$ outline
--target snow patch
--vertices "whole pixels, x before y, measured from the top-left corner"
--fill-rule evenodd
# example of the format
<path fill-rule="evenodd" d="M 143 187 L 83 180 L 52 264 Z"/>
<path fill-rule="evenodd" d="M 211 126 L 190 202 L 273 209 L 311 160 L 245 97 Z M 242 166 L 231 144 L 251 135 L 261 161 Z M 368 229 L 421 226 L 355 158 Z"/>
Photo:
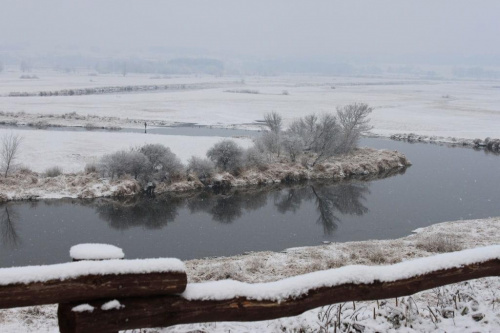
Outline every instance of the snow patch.
<path fill-rule="evenodd" d="M 122 249 L 113 245 L 106 244 L 90 243 L 83 244 L 79 244 L 71 247 L 70 252 L 71 258 L 78 260 L 92 260 L 115 259 L 121 259 L 125 256 Z"/>
<path fill-rule="evenodd" d="M 121 304 L 118 300 L 113 300 L 106 303 L 101 306 L 101 310 L 106 311 L 115 309 L 118 310 L 125 307 L 125 306 Z"/>
<path fill-rule="evenodd" d="M 72 308 L 72 311 L 75 312 L 93 312 L 95 308 L 92 306 L 88 304 L 82 304 Z"/>

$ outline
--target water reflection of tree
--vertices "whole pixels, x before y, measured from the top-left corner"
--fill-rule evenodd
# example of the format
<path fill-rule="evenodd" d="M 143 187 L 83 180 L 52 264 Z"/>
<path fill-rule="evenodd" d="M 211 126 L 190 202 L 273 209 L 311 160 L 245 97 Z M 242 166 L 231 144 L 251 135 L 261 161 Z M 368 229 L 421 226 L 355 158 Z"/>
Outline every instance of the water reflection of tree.
<path fill-rule="evenodd" d="M 16 229 L 16 223 L 19 219 L 19 216 L 15 209 L 7 204 L 0 208 L 2 214 L 0 218 L 0 231 L 2 242 L 2 244 L 8 247 L 14 248 L 18 246 L 21 241 Z"/>
<path fill-rule="evenodd" d="M 244 214 L 244 210 L 249 211 L 256 210 L 264 206 L 267 202 L 268 191 L 261 191 L 243 192 L 235 191 L 222 194 L 214 194 L 206 192 L 189 199 L 187 205 L 191 213 L 202 212 L 209 213 L 214 221 L 220 222 L 226 224 L 233 222 Z"/>
<path fill-rule="evenodd" d="M 243 204 L 241 195 L 233 195 L 226 197 L 219 197 L 214 200 L 215 201 L 212 207 L 209 212 L 211 213 L 213 220 L 219 222 L 227 224 L 227 223 L 231 223 L 238 218 L 242 216 L 242 206 Z"/>
<path fill-rule="evenodd" d="M 317 222 L 322 225 L 326 235 L 330 235 L 337 229 L 339 221 L 341 221 L 337 214 L 362 215 L 368 212 L 368 208 L 365 207 L 362 202 L 365 198 L 365 194 L 369 193 L 369 185 L 360 183 L 356 184 L 346 183 L 345 184 L 325 185 L 315 184 L 300 188 L 292 188 L 275 193 L 275 204 L 279 212 L 283 213 L 290 212 L 296 212 L 300 207 L 304 201 L 312 201 L 314 200 L 318 214 Z"/>
<path fill-rule="evenodd" d="M 292 212 L 295 213 L 301 207 L 302 201 L 306 199 L 311 197 L 310 189 L 305 186 L 298 188 L 290 188 L 285 190 L 279 191 L 274 193 L 274 203 L 280 213 Z"/>
<path fill-rule="evenodd" d="M 260 209 L 267 204 L 270 197 L 278 211 L 282 213 L 298 211 L 304 202 L 314 202 L 318 215 L 317 222 L 322 225 L 326 235 L 331 235 L 337 228 L 340 219 L 339 215 L 363 215 L 369 211 L 362 202 L 369 191 L 368 183 L 343 183 L 341 184 L 308 184 L 271 191 L 267 189 L 257 189 L 245 191 L 232 190 L 221 194 L 215 194 L 208 191 L 190 195 L 182 196 L 169 195 L 165 196 L 159 196 L 154 199 L 142 197 L 131 198 L 125 200 L 101 199 L 93 203 L 100 217 L 105 220 L 115 229 L 125 229 L 136 226 L 142 226 L 149 229 L 161 228 L 176 219 L 180 208 L 187 207 L 191 214 L 202 212 L 210 215 L 214 221 L 225 224 L 229 224 L 240 218 L 247 212 Z"/>
<path fill-rule="evenodd" d="M 166 225 L 170 222 L 174 221 L 178 214 L 178 210 L 184 203 L 182 199 L 172 197 L 159 199 L 155 199 L 140 197 L 126 200 L 114 200 L 110 199 L 102 200 L 95 204 L 96 210 L 100 217 L 108 222 L 112 228 L 122 230 L 138 226 L 142 226 L 149 229 L 159 229 Z"/>

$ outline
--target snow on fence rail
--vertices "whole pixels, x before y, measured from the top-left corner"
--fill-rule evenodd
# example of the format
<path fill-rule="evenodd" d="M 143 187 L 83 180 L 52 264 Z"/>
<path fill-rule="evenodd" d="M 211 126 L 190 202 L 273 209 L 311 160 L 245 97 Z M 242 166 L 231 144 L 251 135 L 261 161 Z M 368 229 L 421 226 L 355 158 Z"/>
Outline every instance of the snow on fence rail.
<path fill-rule="evenodd" d="M 184 264 L 178 259 L 166 258 L 162 259 L 130 260 L 82 261 L 52 265 L 5 268 L 0 269 L 0 309 L 25 306 L 60 303 L 90 299 L 172 294 L 184 292 L 187 282 L 187 278 Z"/>
<path fill-rule="evenodd" d="M 180 324 L 221 321 L 257 321 L 297 315 L 320 306 L 349 301 L 363 301 L 408 296 L 420 291 L 467 280 L 491 276 L 500 276 L 500 246 L 496 245 L 427 257 L 386 266 L 350 266 L 307 274 L 269 283 L 250 284 L 229 280 L 176 286 L 176 292 L 168 288 L 169 280 L 150 280 L 150 276 L 159 273 L 142 271 L 142 275 L 134 275 L 133 281 L 136 294 L 128 292 L 128 284 L 124 286 L 113 279 L 121 279 L 115 272 L 78 282 L 80 289 L 74 288 L 75 297 L 69 301 L 58 298 L 62 292 L 57 293 L 53 303 L 59 302 L 58 315 L 60 332 L 115 332 L 121 330 L 154 327 L 162 327 Z M 11 292 L 17 290 L 33 295 L 38 290 L 26 288 L 33 282 L 21 281 L 15 284 L 11 279 L 9 284 L 0 286 L 0 301 L 9 293 L 8 289 L 2 295 L 2 288 L 12 288 Z M 60 280 L 48 279 L 49 289 L 54 293 L 63 288 L 70 279 L 65 274 Z M 113 260 L 100 262 L 77 262 L 70 265 L 87 264 L 91 267 L 126 261 Z M 185 274 L 183 265 L 174 263 L 169 274 Z M 28 268 L 7 269 L 15 273 Z M 101 286 L 109 294 L 96 292 Z M 35 283 L 43 284 L 45 279 L 37 279 Z M 49 271 L 56 265 L 46 266 Z M 4 275 L 0 269 L 0 282 Z M 142 260 L 132 261 L 139 265 Z M 95 284 L 102 279 L 107 282 Z M 17 306 L 12 302 L 10 307 Z"/>

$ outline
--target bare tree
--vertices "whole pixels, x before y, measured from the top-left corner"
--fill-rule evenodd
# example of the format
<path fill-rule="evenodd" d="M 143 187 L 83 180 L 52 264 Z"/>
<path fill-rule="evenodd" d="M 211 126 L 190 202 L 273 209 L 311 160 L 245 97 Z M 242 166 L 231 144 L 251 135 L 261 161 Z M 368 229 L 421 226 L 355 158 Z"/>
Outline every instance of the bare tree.
<path fill-rule="evenodd" d="M 348 152 L 357 146 L 361 134 L 368 131 L 373 128 L 369 124 L 369 119 L 367 119 L 368 115 L 374 110 L 365 103 L 353 103 L 337 109 L 337 114 L 341 128 L 342 126 L 341 152 L 345 153 Z"/>
<path fill-rule="evenodd" d="M 281 115 L 276 112 L 272 112 L 264 115 L 264 121 L 267 128 L 272 132 L 278 134 L 281 132 L 282 126 L 282 119 Z"/>
<path fill-rule="evenodd" d="M 298 136 L 292 135 L 288 133 L 285 133 L 282 140 L 281 144 L 286 154 L 288 154 L 289 158 L 290 158 L 291 162 L 295 162 L 297 157 L 303 152 L 304 148 L 304 143 L 302 138 Z"/>
<path fill-rule="evenodd" d="M 268 152 L 275 154 L 279 157 L 281 152 L 281 139 L 282 123 L 283 123 L 281 115 L 276 112 L 272 112 L 264 115 L 264 123 L 268 130 L 264 132 L 260 139 Z"/>
<path fill-rule="evenodd" d="M 4 177 L 8 176 L 9 171 L 11 171 L 15 165 L 15 161 L 19 152 L 19 149 L 22 142 L 22 136 L 15 134 L 11 133 L 9 134 L 5 134 L 1 139 L 1 150 L 0 152 L 1 156 L 2 169 L 4 173 Z"/>
<path fill-rule="evenodd" d="M 289 135 L 301 138 L 303 142 L 305 151 L 310 151 L 316 153 L 316 157 L 312 165 L 314 165 L 327 159 L 335 154 L 339 152 L 339 140 L 341 129 L 334 114 L 324 114 L 320 116 L 312 114 L 295 121 L 291 125 L 288 131 Z"/>

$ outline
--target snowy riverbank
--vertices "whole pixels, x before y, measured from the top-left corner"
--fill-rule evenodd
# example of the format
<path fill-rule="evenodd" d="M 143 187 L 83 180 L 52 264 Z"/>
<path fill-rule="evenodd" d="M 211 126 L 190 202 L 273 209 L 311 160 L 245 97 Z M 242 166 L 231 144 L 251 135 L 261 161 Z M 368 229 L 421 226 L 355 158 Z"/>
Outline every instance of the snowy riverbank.
<path fill-rule="evenodd" d="M 360 148 L 347 155 L 337 157 L 312 168 L 307 168 L 298 163 L 278 163 L 272 164 L 265 170 L 249 169 L 236 176 L 226 173 L 217 174 L 209 181 L 204 184 L 194 177 L 188 176 L 188 178 L 171 184 L 159 183 L 156 189 L 156 193 L 195 191 L 207 187 L 220 188 L 240 187 L 322 179 L 331 179 L 340 180 L 360 176 L 376 176 L 403 169 L 411 164 L 404 155 L 396 151 L 378 150 L 367 148 Z M 0 180 L 0 201 L 71 197 L 69 198 L 90 198 L 112 196 L 128 196 L 140 193 L 143 189 L 135 179 L 127 178 L 112 181 L 101 177 L 96 173 L 86 174 L 81 172 L 74 174 L 64 174 L 54 177 L 48 177 L 39 173 L 23 170 Z"/>
<path fill-rule="evenodd" d="M 411 143 L 427 143 L 451 146 L 454 147 L 463 147 L 479 149 L 483 149 L 486 151 L 496 153 L 500 153 L 500 139 L 496 138 L 489 138 L 479 139 L 481 138 L 471 139 L 450 137 L 434 136 L 419 135 L 412 133 L 397 133 L 399 134 L 394 134 L 389 137 L 390 139 L 398 141 L 403 141 Z"/>
<path fill-rule="evenodd" d="M 364 302 L 348 303 L 315 309 L 295 317 L 251 323 L 217 323 L 182 325 L 169 328 L 145 330 L 148 332 L 226 332 L 257 331 L 262 332 L 291 331 L 317 332 L 326 326 L 333 330 L 331 324 L 340 316 L 342 330 L 355 325 L 360 330 L 367 332 L 496 332 L 500 327 L 500 308 L 499 303 L 500 277 L 474 280 L 418 293 L 412 296 L 375 302 Z M 414 258 L 425 257 L 442 252 L 498 244 L 500 225 L 500 218 L 447 222 L 416 230 L 415 234 L 399 239 L 327 244 L 313 247 L 292 248 L 280 253 L 270 252 L 259 252 L 233 257 L 192 260 L 185 263 L 190 282 L 212 281 L 230 279 L 246 282 L 267 282 L 316 271 L 354 264 L 375 265 L 396 263 Z M 57 332 L 56 305 L 0 310 L 0 330 L 7 333 L 23 331 L 40 332 Z"/>

